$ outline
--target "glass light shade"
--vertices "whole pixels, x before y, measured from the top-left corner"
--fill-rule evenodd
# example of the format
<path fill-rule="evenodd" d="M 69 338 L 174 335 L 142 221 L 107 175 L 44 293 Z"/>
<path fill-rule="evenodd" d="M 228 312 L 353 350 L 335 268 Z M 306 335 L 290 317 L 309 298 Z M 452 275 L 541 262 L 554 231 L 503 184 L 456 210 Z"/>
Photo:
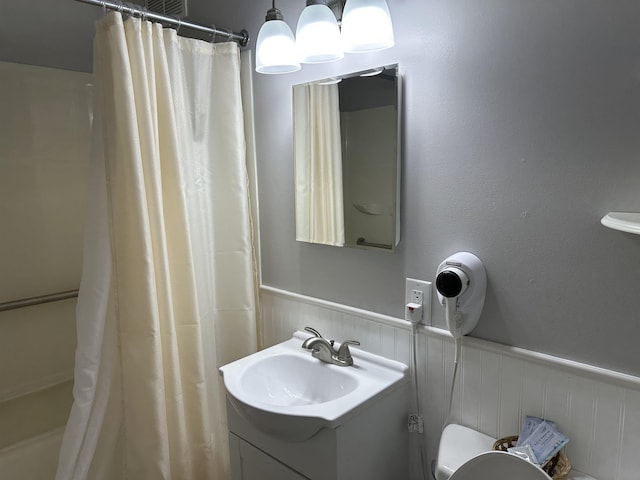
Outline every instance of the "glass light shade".
<path fill-rule="evenodd" d="M 281 20 L 269 20 L 263 24 L 258 34 L 256 48 L 256 72 L 266 74 L 276 74 L 289 73 L 297 71 L 301 68 L 297 55 L 293 33 L 287 24 Z"/>
<path fill-rule="evenodd" d="M 344 57 L 340 35 L 340 31 L 335 16 L 329 7 L 323 4 L 313 4 L 305 7 L 298 20 L 296 32 L 296 45 L 300 61 L 304 63 L 320 63 L 338 60 Z"/>
<path fill-rule="evenodd" d="M 395 43 L 392 23 L 386 0 L 347 0 L 342 17 L 342 42 L 344 51 L 351 53 L 360 53 L 376 51 L 392 47 Z"/>

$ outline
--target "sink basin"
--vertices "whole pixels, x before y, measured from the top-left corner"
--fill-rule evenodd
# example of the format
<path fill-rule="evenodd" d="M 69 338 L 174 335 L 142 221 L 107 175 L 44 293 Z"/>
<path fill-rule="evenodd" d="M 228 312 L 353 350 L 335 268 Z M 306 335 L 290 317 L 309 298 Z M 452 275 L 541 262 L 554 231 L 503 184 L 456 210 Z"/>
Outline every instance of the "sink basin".
<path fill-rule="evenodd" d="M 300 441 L 310 438 L 323 428 L 336 428 L 380 395 L 399 387 L 407 380 L 408 370 L 406 365 L 355 348 L 351 350 L 355 365 L 346 367 L 329 364 L 312 357 L 310 352 L 301 348 L 302 342 L 310 336 L 301 332 L 295 332 L 291 339 L 221 367 L 220 372 L 223 377 L 229 401 L 234 409 L 254 426 L 262 431 L 290 441 Z"/>
<path fill-rule="evenodd" d="M 289 354 L 277 354 L 266 358 L 249 366 L 244 372 L 242 379 L 242 387 L 244 391 L 251 392 L 252 398 L 257 402 L 274 406 L 294 406 L 318 404 L 334 400 L 354 391 L 358 384 L 357 379 L 336 369 L 325 368 L 325 364 L 318 362 L 309 362 L 308 358 Z"/>

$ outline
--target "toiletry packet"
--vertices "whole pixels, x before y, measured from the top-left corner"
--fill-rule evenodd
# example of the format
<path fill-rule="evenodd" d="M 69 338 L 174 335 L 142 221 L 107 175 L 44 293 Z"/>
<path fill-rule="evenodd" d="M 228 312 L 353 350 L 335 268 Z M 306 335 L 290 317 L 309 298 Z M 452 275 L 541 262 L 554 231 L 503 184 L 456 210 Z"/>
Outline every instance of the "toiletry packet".
<path fill-rule="evenodd" d="M 517 447 L 524 445 L 527 439 L 540 424 L 544 421 L 550 424 L 553 428 L 557 429 L 557 425 L 554 421 L 545 420 L 541 418 L 533 416 L 526 416 L 525 420 L 522 425 L 518 440 L 516 444 Z"/>
<path fill-rule="evenodd" d="M 536 458 L 540 463 L 540 465 L 544 465 L 565 445 L 569 442 L 569 438 L 560 432 L 550 423 L 546 421 L 542 421 L 526 439 L 525 444 L 530 446 Z"/>
<path fill-rule="evenodd" d="M 507 449 L 508 452 L 515 455 L 536 465 L 540 465 L 533 451 L 529 445 L 525 445 L 518 447 L 511 447 Z"/>

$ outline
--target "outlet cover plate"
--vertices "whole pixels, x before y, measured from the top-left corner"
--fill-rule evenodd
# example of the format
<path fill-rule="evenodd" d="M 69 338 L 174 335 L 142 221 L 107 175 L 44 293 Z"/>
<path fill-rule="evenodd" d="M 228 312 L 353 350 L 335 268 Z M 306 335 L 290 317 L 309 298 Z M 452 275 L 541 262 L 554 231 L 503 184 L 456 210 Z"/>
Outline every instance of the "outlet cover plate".
<path fill-rule="evenodd" d="M 432 286 L 432 282 L 425 281 L 411 278 L 406 278 L 405 295 L 405 305 L 411 302 L 412 294 L 412 290 L 419 290 L 423 292 L 423 312 L 422 319 L 419 323 L 427 325 L 432 325 L 431 310 Z"/>

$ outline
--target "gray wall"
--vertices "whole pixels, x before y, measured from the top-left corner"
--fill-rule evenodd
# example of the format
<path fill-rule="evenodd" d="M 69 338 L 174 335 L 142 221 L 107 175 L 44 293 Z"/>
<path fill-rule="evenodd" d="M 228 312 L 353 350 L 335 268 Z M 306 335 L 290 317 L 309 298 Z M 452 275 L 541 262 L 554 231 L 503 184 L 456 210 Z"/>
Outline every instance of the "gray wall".
<path fill-rule="evenodd" d="M 281 76 L 254 75 L 263 284 L 400 317 L 403 313 L 404 277 L 432 280 L 439 261 L 457 250 L 468 250 L 478 255 L 487 267 L 489 286 L 484 312 L 474 336 L 640 375 L 638 348 L 640 316 L 640 237 L 607 229 L 598 222 L 609 210 L 640 211 L 640 4 L 636 1 L 566 0 L 562 1 L 388 0 L 396 31 L 396 47 L 384 52 L 359 56 L 350 55 L 338 63 L 304 67 L 299 73 Z M 402 240 L 396 254 L 312 245 L 294 242 L 291 84 L 393 62 L 399 62 L 405 85 Z M 270 1 L 240 0 L 216 3 L 193 15 L 209 16 L 213 11 L 225 26 L 250 29 L 254 40 Z M 303 0 L 278 0 L 277 5 L 293 30 L 304 4 Z M 434 303 L 434 323 L 444 325 L 444 311 Z"/>
<path fill-rule="evenodd" d="M 489 288 L 484 314 L 472 335 L 640 375 L 640 355 L 636 354 L 640 316 L 640 237 L 605 229 L 598 220 L 610 210 L 640 211 L 640 4 L 635 0 L 484 0 L 388 0 L 396 31 L 396 47 L 382 53 L 353 56 L 332 64 L 305 67 L 299 73 L 282 76 L 254 75 L 263 283 L 399 317 L 403 315 L 404 277 L 433 279 L 437 264 L 457 250 L 471 250 L 483 259 L 489 275 Z M 293 162 L 290 86 L 295 83 L 394 62 L 400 63 L 405 85 L 402 240 L 395 254 L 303 244 L 294 241 Z M 71 1 L 34 0 L 26 7 L 10 1 L 0 33 L 0 60 L 89 71 L 93 20 L 101 16 L 100 9 Z M 190 0 L 191 19 L 234 29 L 248 28 L 254 40 L 271 2 L 267 0 Z M 277 0 L 277 5 L 293 29 L 305 2 L 301 0 Z M 443 311 L 434 305 L 435 325 L 444 324 Z"/>

